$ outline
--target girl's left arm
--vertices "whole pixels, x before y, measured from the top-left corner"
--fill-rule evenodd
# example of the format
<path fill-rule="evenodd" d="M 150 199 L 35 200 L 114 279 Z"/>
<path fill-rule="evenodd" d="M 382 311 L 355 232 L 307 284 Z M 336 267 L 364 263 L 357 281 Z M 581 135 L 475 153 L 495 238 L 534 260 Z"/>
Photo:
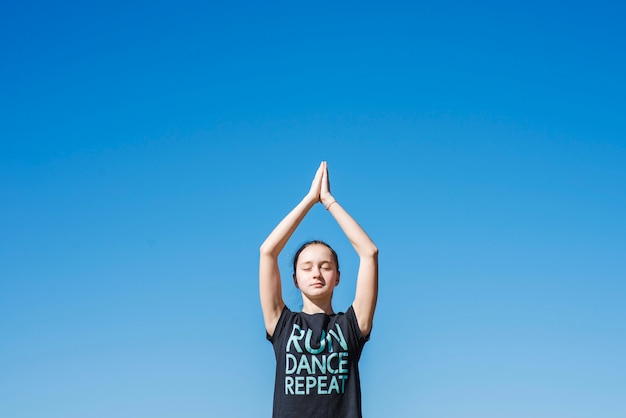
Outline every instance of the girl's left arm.
<path fill-rule="evenodd" d="M 353 246 L 360 259 L 355 296 L 353 307 L 361 333 L 367 337 L 371 330 L 378 294 L 378 249 L 368 235 L 361 227 L 335 199 L 330 192 L 330 188 L 326 163 L 324 162 L 320 200 L 335 219 Z"/>

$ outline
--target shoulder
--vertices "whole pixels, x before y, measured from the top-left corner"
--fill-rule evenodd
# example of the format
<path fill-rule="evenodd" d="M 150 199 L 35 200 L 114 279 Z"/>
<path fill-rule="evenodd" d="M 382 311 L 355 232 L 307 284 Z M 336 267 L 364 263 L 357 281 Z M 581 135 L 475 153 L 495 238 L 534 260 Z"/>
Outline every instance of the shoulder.
<path fill-rule="evenodd" d="M 344 315 L 344 316 L 349 323 L 358 339 L 364 342 L 368 341 L 370 337 L 371 329 L 369 333 L 365 334 L 362 332 L 355 312 L 353 306 L 350 306 Z"/>
<path fill-rule="evenodd" d="M 279 317 L 273 332 L 271 335 L 266 330 L 266 336 L 267 340 L 273 342 L 282 332 L 289 323 L 293 323 L 296 316 L 297 316 L 298 312 L 293 312 L 285 305 L 282 310 Z"/>

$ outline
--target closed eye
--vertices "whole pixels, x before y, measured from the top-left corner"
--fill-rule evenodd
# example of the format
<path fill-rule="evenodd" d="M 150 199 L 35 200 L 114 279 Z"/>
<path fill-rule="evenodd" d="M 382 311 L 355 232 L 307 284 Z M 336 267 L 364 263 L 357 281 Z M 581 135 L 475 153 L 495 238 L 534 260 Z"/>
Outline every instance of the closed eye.
<path fill-rule="evenodd" d="M 308 271 L 312 269 L 313 264 L 309 262 L 304 262 L 306 263 L 302 263 L 299 267 L 301 270 Z"/>

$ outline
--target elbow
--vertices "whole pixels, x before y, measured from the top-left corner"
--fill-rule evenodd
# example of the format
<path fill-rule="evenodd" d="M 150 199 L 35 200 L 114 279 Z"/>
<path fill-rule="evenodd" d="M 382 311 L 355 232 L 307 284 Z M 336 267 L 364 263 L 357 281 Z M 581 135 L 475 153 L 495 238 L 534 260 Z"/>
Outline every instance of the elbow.
<path fill-rule="evenodd" d="M 361 255 L 363 256 L 372 258 L 377 259 L 378 257 L 378 249 L 372 242 L 372 244 L 368 246 L 369 247 L 363 249 Z"/>
<path fill-rule="evenodd" d="M 260 246 L 259 251 L 261 256 L 267 255 L 268 256 L 275 256 L 275 249 L 265 243 L 264 243 Z"/>

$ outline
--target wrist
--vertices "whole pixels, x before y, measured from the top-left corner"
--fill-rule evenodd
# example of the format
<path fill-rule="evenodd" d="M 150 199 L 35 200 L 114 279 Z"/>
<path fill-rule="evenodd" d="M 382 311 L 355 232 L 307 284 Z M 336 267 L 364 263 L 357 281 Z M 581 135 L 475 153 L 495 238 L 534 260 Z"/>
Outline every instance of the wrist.
<path fill-rule="evenodd" d="M 333 199 L 331 202 L 326 205 L 324 205 L 327 211 L 330 210 L 330 209 L 333 205 L 337 203 L 337 202 L 338 201 Z"/>
<path fill-rule="evenodd" d="M 318 196 L 311 195 L 307 194 L 304 198 L 303 201 L 310 207 L 314 206 L 316 203 L 320 202 L 320 200 Z"/>
<path fill-rule="evenodd" d="M 334 201 L 336 201 L 336 199 L 330 194 L 320 198 L 320 202 L 326 207 L 327 207 Z"/>
<path fill-rule="evenodd" d="M 327 210 L 329 210 L 332 205 L 338 201 L 331 195 L 326 196 L 320 200 L 326 209 Z"/>

